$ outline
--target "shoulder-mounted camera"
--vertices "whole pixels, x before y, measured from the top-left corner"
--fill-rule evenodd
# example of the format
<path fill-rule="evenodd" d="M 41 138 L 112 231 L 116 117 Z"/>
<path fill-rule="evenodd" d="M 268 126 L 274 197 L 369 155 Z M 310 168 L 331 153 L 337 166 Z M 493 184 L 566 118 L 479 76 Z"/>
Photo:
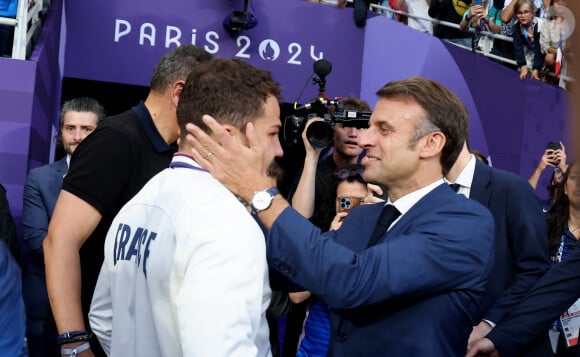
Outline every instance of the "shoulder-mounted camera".
<path fill-rule="evenodd" d="M 301 136 L 308 120 L 314 117 L 321 117 L 323 121 L 313 122 L 306 131 L 306 136 L 310 144 L 316 148 L 325 148 L 332 144 L 333 140 L 335 123 L 339 123 L 346 127 L 367 128 L 371 112 L 358 110 L 345 109 L 340 97 L 336 97 L 332 99 L 325 97 L 326 76 L 331 72 L 332 64 L 326 60 L 322 59 L 315 62 L 313 66 L 315 74 L 319 77 L 313 78 L 313 84 L 318 85 L 319 89 L 318 97 L 306 104 L 302 104 L 294 103 L 291 114 L 284 118 L 282 124 L 282 140 L 286 146 L 303 143 Z"/>

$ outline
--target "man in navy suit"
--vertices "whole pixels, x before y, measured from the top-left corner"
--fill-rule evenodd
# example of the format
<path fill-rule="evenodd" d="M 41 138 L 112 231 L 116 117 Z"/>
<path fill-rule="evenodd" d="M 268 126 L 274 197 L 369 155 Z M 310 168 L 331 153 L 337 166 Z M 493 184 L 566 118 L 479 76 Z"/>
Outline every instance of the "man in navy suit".
<path fill-rule="evenodd" d="M 467 357 L 480 356 L 516 356 L 538 337 L 545 332 L 552 322 L 560 317 L 563 311 L 569 308 L 580 296 L 580 249 L 576 249 L 571 252 L 567 260 L 553 266 L 541 277 L 514 311 L 510 313 L 504 321 L 490 332 L 486 337 L 477 341 L 469 350 Z"/>
<path fill-rule="evenodd" d="M 458 185 L 458 192 L 488 208 L 494 217 L 495 233 L 495 261 L 484 297 L 482 308 L 482 320 L 474 328 L 470 338 L 470 344 L 484 336 L 497 324 L 500 324 L 505 315 L 514 309 L 525 296 L 528 291 L 549 267 L 549 257 L 546 225 L 540 200 L 526 180 L 514 174 L 490 167 L 475 158 L 465 142 L 456 162 L 445 178 Z M 551 354 L 547 331 L 522 355 L 543 357 Z"/>
<path fill-rule="evenodd" d="M 84 138 L 90 134 L 104 117 L 104 109 L 94 98 L 80 97 L 66 102 L 62 105 L 59 117 L 59 130 L 57 138 L 58 144 L 62 145 L 66 156 L 56 162 L 31 170 L 28 175 L 24 187 L 23 222 L 23 236 L 26 247 L 26 262 L 23 266 L 23 290 L 27 314 L 27 334 L 30 356 L 45 356 L 45 350 L 42 343 L 43 329 L 43 321 L 49 305 L 45 277 L 42 243 L 46 235 L 49 221 L 62 185 L 63 178 L 67 171 L 71 155 Z"/>
<path fill-rule="evenodd" d="M 439 83 L 419 77 L 389 82 L 377 92 L 379 99 L 370 120 L 370 127 L 362 133 L 359 144 L 366 149 L 364 179 L 384 185 L 390 190 L 388 203 L 371 204 L 353 209 L 339 230 L 324 234 L 289 206 L 275 188 L 275 180 L 267 176 L 267 167 L 262 164 L 267 146 L 256 139 L 252 124 L 246 126 L 249 148 L 239 144 L 212 118 L 205 116 L 204 121 L 214 134 L 211 138 L 193 124 L 187 128 L 194 136 L 188 136 L 196 160 L 252 208 L 269 232 L 267 248 L 269 263 L 289 278 L 318 296 L 332 307 L 330 356 L 458 356 L 464 354 L 472 327 L 480 318 L 480 304 L 493 261 L 493 220 L 488 209 L 455 193 L 442 179 L 456 160 L 468 133 L 467 111 L 457 97 Z M 392 212 L 396 220 L 384 221 L 382 212 Z"/>

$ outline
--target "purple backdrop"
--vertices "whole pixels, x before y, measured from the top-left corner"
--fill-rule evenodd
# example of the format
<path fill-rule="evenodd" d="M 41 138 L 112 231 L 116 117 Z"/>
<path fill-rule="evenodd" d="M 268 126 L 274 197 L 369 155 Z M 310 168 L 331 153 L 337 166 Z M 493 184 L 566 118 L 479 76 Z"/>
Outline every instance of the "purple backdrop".
<path fill-rule="evenodd" d="M 7 186 L 12 210 L 18 221 L 22 210 L 22 186 L 28 169 L 49 162 L 52 124 L 57 121 L 62 76 L 111 82 L 146 85 L 155 62 L 178 43 L 194 43 L 222 57 L 242 58 L 257 66 L 270 70 L 283 87 L 284 100 L 306 102 L 316 96 L 317 90 L 310 80 L 313 62 L 322 57 L 333 62 L 333 70 L 327 79 L 327 96 L 357 95 L 374 104 L 376 90 L 391 80 L 416 75 L 423 75 L 442 82 L 459 95 L 471 113 L 471 145 L 492 157 L 493 165 L 529 177 L 548 141 L 562 139 L 567 143 L 565 122 L 567 95 L 559 88 L 537 82 L 520 82 L 515 72 L 482 57 L 454 47 L 380 16 L 370 18 L 365 29 L 355 28 L 352 18 L 352 9 L 339 10 L 335 8 L 302 1 L 272 0 L 253 0 L 255 11 L 259 25 L 233 38 L 222 28 L 222 20 L 241 2 L 222 0 L 209 1 L 145 0 L 138 3 L 127 0 L 117 0 L 113 2 L 70 0 L 64 1 L 64 19 L 61 32 L 61 12 L 64 0 L 53 0 L 41 36 L 30 61 L 18 61 L 0 58 L 0 105 L 3 109 L 0 119 L 0 181 Z M 540 185 L 545 186 L 546 174 Z"/>
<path fill-rule="evenodd" d="M 367 22 L 362 72 L 361 97 L 374 100 L 376 90 L 389 81 L 406 77 L 420 75 L 439 81 L 455 92 L 467 107 L 470 115 L 470 145 L 490 156 L 494 166 L 513 172 L 527 178 L 532 174 L 548 142 L 562 140 L 565 144 L 570 141 L 567 136 L 566 121 L 568 113 L 566 92 L 558 87 L 532 80 L 520 81 L 515 71 L 482 56 L 475 54 L 411 29 L 397 22 L 380 17 L 374 17 Z M 539 184 L 539 194 L 547 196 L 546 188 L 550 170 L 546 170 Z"/>
<path fill-rule="evenodd" d="M 6 187 L 12 213 L 16 221 L 19 232 L 22 212 L 22 198 L 23 184 L 29 169 L 48 162 L 51 142 L 51 126 L 58 111 L 62 77 L 58 60 L 62 6 L 62 0 L 53 0 L 40 37 L 29 61 L 23 61 L 0 58 L 0 105 L 3 109 L 0 118 L 0 182 Z"/>
<path fill-rule="evenodd" d="M 259 67 L 270 70 L 283 87 L 284 101 L 295 102 L 302 88 L 307 85 L 300 101 L 307 101 L 316 96 L 317 90 L 309 80 L 313 62 L 322 57 L 333 61 L 333 70 L 328 78 L 327 94 L 333 96 L 337 95 L 358 94 L 360 90 L 360 71 L 364 30 L 353 26 L 351 12 L 301 1 L 263 0 L 252 0 L 259 25 L 234 38 L 225 31 L 222 25 L 223 19 L 233 11 L 235 2 L 220 0 L 211 2 L 199 0 L 180 1 L 174 0 L 140 2 L 138 7 L 131 0 L 118 0 L 113 3 L 104 1 L 71 1 L 66 2 L 67 28 L 76 30 L 67 33 L 65 76 L 78 78 L 143 85 L 148 85 L 149 77 L 156 62 L 162 55 L 179 43 L 193 43 L 220 57 L 241 58 Z M 171 42 L 166 39 L 175 37 L 179 39 Z"/>

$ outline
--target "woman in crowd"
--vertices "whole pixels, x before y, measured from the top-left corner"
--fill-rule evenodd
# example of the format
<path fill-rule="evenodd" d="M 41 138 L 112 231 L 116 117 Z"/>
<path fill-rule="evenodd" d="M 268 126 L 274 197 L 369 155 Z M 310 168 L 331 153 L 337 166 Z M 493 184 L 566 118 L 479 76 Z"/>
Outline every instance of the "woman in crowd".
<path fill-rule="evenodd" d="M 544 212 L 551 208 L 556 195 L 556 190 L 563 177 L 563 173 L 566 171 L 567 165 L 567 158 L 564 144 L 561 141 L 552 143 L 549 146 L 544 152 L 538 163 L 536 168 L 528 180 L 529 184 L 536 190 L 542 174 L 548 167 L 552 167 L 554 169 L 551 175 L 547 188 L 549 195 L 549 199 L 544 202 L 543 203 Z M 556 146 L 557 143 L 560 146 Z"/>
<path fill-rule="evenodd" d="M 577 242 L 580 237 L 580 192 L 579 177 L 580 171 L 575 163 L 571 163 L 564 174 L 563 179 L 555 193 L 554 206 L 547 212 L 548 238 L 552 263 L 557 264 L 566 260 L 572 250 L 577 249 Z M 563 311 L 563 318 L 555 321 L 552 327 L 552 334 L 558 335 L 557 353 L 555 355 L 559 357 L 576 356 L 577 346 L 567 347 L 566 338 L 566 334 L 563 330 L 563 324 L 567 323 L 572 315 L 571 310 Z M 578 310 L 573 305 L 571 309 Z"/>
<path fill-rule="evenodd" d="M 539 19 L 535 16 L 536 10 L 534 3 L 530 0 L 518 0 L 514 8 L 517 19 L 513 26 L 513 41 L 515 57 L 520 74 L 519 76 L 521 80 L 525 79 L 529 74 L 532 79 L 540 79 L 539 72 L 543 66 L 543 58 L 540 47 L 540 32 Z M 532 70 L 530 74 L 530 67 Z"/>
<path fill-rule="evenodd" d="M 572 31 L 572 26 L 563 15 L 566 8 L 566 2 L 563 0 L 552 0 L 550 8 L 550 19 L 544 23 L 541 30 L 540 39 L 541 50 L 544 55 L 545 53 L 544 61 L 549 70 L 554 72 L 558 48 L 561 40 L 562 61 L 563 60 L 568 51 L 568 39 Z"/>
<path fill-rule="evenodd" d="M 364 202 L 372 201 L 367 190 L 367 184 L 362 177 L 364 168 L 357 164 L 352 164 L 337 169 L 333 175 L 333 184 L 336 194 L 336 199 L 331 202 L 324 202 L 322 209 L 323 213 L 319 221 L 314 223 L 320 226 L 333 230 L 340 228 L 343 220 L 351 209 Z M 330 310 L 327 304 L 313 296 L 307 291 L 290 293 L 290 299 L 295 303 L 300 303 L 310 298 L 310 303 L 304 325 L 303 336 L 296 356 L 303 357 L 325 357 L 327 353 L 330 337 Z"/>

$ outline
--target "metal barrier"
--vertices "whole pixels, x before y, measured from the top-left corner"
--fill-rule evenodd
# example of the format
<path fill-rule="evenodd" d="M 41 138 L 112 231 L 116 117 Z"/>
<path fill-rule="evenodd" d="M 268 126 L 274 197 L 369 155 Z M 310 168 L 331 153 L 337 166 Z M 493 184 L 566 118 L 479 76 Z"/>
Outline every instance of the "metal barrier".
<path fill-rule="evenodd" d="M 50 1 L 34 0 L 29 8 L 28 0 L 19 0 L 18 3 L 16 18 L 12 18 L 0 17 L 0 24 L 7 25 L 15 27 L 12 51 L 11 57 L 15 59 L 27 59 L 32 50 L 32 41 L 35 34 L 40 30 L 41 24 L 40 16 L 43 10 L 50 5 Z"/>

